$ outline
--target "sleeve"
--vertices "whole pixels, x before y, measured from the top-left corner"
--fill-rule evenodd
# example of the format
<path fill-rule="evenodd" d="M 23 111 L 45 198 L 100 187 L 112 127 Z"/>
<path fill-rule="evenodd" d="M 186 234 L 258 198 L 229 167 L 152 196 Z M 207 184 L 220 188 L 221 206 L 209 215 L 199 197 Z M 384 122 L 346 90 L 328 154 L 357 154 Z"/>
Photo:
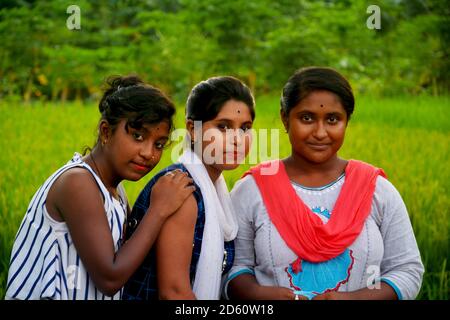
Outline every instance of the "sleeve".
<path fill-rule="evenodd" d="M 416 240 L 406 207 L 399 193 L 393 185 L 386 178 L 378 177 L 376 195 L 383 201 L 382 207 L 383 213 L 380 229 L 384 244 L 384 253 L 380 268 L 381 280 L 391 286 L 397 294 L 399 300 L 404 299 L 415 299 L 419 291 L 421 286 L 424 269 Z"/>
<path fill-rule="evenodd" d="M 229 300 L 227 292 L 229 282 L 239 275 L 246 273 L 254 275 L 255 259 L 254 243 L 255 233 L 253 219 L 253 209 L 252 201 L 257 198 L 253 193 L 258 191 L 253 179 L 250 175 L 238 181 L 231 192 L 231 198 L 238 222 L 238 233 L 235 242 L 235 256 L 233 265 L 226 278 L 223 289 L 223 296 Z"/>

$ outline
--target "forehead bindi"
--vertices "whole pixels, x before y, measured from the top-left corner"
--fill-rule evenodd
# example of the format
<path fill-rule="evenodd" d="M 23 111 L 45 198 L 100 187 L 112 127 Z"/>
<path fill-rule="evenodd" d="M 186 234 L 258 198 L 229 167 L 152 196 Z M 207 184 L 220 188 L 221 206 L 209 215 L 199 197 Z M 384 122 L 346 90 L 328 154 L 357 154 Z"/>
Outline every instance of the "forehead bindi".
<path fill-rule="evenodd" d="M 299 103 L 296 107 L 297 111 L 306 110 L 311 110 L 311 111 L 315 110 L 319 112 L 324 112 L 322 111 L 331 112 L 329 111 L 338 112 L 345 112 L 345 111 L 338 96 L 331 92 L 327 91 L 314 91 L 304 98 Z"/>
<path fill-rule="evenodd" d="M 141 127 L 143 131 L 150 136 L 153 136 L 159 138 L 164 138 L 162 137 L 168 138 L 169 130 L 169 125 L 165 122 L 161 122 L 153 125 L 145 124 Z"/>
<path fill-rule="evenodd" d="M 228 100 L 222 107 L 217 115 L 214 120 L 226 119 L 233 120 L 233 119 L 248 118 L 249 118 L 251 122 L 251 115 L 249 107 L 243 102 L 239 101 L 232 100 Z"/>

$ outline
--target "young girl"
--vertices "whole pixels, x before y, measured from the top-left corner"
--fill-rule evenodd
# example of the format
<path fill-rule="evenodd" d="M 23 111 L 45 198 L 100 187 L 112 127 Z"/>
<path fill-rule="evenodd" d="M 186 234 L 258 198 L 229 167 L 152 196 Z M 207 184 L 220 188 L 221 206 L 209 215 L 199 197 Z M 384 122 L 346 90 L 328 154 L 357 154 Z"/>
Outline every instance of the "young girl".
<path fill-rule="evenodd" d="M 123 285 L 142 262 L 153 243 L 163 223 L 193 192 L 194 187 L 189 185 L 192 180 L 179 171 L 161 178 L 155 186 L 152 195 L 152 204 L 148 209 L 149 214 L 144 218 L 134 234 L 126 243 L 122 243 L 128 207 L 126 197 L 120 182 L 125 179 L 135 181 L 146 175 L 158 162 L 172 126 L 172 120 L 175 110 L 173 103 L 159 90 L 144 83 L 136 76 L 110 78 L 109 85 L 99 104 L 101 116 L 97 143 L 89 154 L 84 157 L 76 153 L 70 161 L 48 178 L 33 197 L 18 232 L 13 246 L 8 277 L 6 299 L 120 299 Z"/>
<path fill-rule="evenodd" d="M 187 173 L 193 178 L 196 189 L 193 195 L 189 196 L 177 212 L 167 220 L 161 230 L 154 248 L 136 273 L 125 286 L 124 299 L 136 299 L 141 300 L 158 299 L 220 299 L 222 275 L 228 271 L 232 264 L 234 253 L 233 240 L 237 233 L 237 225 L 222 171 L 235 169 L 248 153 L 250 144 L 250 129 L 255 116 L 253 98 L 249 89 L 237 79 L 230 77 L 215 77 L 197 84 L 191 92 L 187 102 L 186 115 L 187 119 L 186 124 L 189 133 L 186 137 L 188 147 L 177 163 L 165 169 L 159 174 L 144 188 L 133 209 L 132 216 L 138 221 L 148 216 L 147 209 L 152 203 L 148 196 L 161 176 L 179 169 Z"/>
<path fill-rule="evenodd" d="M 239 220 L 239 231 L 236 241 L 236 255 L 234 265 L 228 278 L 227 286 L 229 298 L 241 299 L 414 299 L 420 288 L 424 269 L 406 208 L 397 190 L 387 179 L 382 170 L 360 161 L 343 159 L 336 155 L 343 143 L 348 122 L 354 108 L 354 98 L 349 82 L 333 69 L 312 67 L 300 70 L 289 79 L 283 90 L 281 101 L 281 117 L 292 147 L 292 153 L 288 158 L 263 164 L 251 169 L 245 177 L 237 183 L 232 192 L 232 200 Z M 279 168 L 270 175 L 270 169 Z"/>

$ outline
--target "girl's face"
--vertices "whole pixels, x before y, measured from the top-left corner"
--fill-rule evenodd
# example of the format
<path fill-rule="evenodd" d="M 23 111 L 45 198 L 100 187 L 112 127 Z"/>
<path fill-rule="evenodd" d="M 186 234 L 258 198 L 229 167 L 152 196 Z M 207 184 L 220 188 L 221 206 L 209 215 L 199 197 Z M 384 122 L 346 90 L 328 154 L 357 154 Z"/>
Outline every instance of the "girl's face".
<path fill-rule="evenodd" d="M 311 93 L 302 100 L 286 116 L 282 111 L 282 119 L 285 127 L 288 133 L 293 153 L 310 162 L 318 164 L 323 163 L 336 156 L 338 151 L 342 145 L 344 140 L 347 123 L 347 115 L 338 97 L 333 93 L 328 91 L 320 90 Z"/>
<path fill-rule="evenodd" d="M 128 126 L 128 133 L 126 129 L 126 120 L 124 119 L 119 122 L 116 129 L 107 141 L 105 147 L 105 151 L 112 167 L 116 174 L 124 179 L 129 180 L 136 181 L 140 179 L 152 170 L 159 163 L 162 153 L 162 151 L 169 138 L 169 124 L 163 121 L 157 124 L 149 125 L 144 125 L 139 129 L 134 129 Z"/>
<path fill-rule="evenodd" d="M 252 118 L 249 107 L 244 102 L 233 100 L 228 100 L 222 107 L 220 111 L 214 119 L 202 123 L 202 144 L 203 162 L 206 166 L 210 166 L 216 171 L 231 170 L 236 168 L 243 162 L 249 151 L 251 143 L 251 136 Z M 192 127 L 192 120 L 188 124 L 188 128 L 193 134 Z"/>

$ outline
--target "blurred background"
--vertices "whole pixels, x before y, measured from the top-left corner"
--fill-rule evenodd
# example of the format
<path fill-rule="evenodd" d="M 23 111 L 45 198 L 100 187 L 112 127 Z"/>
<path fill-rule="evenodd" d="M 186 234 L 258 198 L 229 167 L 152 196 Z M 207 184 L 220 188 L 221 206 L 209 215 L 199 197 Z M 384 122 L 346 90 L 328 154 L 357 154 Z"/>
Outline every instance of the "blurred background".
<path fill-rule="evenodd" d="M 357 92 L 376 94 L 417 94 L 425 92 L 435 95 L 444 92 L 449 86 L 449 6 L 446 0 L 425 1 L 421 0 L 360 1 L 250 0 L 226 1 L 219 0 L 81 1 L 39 1 L 3 0 L 0 5 L 0 36 L 1 40 L 0 62 L 1 96 L 5 99 L 56 101 L 91 98 L 97 92 L 102 79 L 109 74 L 137 71 L 172 95 L 184 99 L 192 86 L 212 73 L 233 74 L 245 80 L 257 92 L 278 91 L 289 75 L 297 68 L 304 65 L 326 65 L 335 67 L 351 79 Z M 66 27 L 67 9 L 72 3 L 80 7 L 80 30 L 70 30 Z M 366 22 L 370 15 L 366 11 L 370 4 L 378 5 L 381 12 L 381 30 L 367 29 Z"/>
<path fill-rule="evenodd" d="M 99 116 L 97 106 L 103 81 L 109 75 L 137 73 L 145 80 L 165 91 L 178 104 L 176 127 L 184 127 L 184 103 L 191 88 L 200 81 L 215 75 L 233 75 L 248 83 L 257 100 L 255 128 L 282 128 L 279 118 L 279 98 L 281 90 L 288 78 L 297 68 L 313 65 L 334 67 L 348 78 L 355 92 L 356 106 L 341 153 L 342 157 L 364 160 L 384 169 L 405 200 L 426 269 L 419 299 L 448 299 L 450 291 L 449 242 L 450 175 L 449 150 L 450 140 L 449 65 L 450 12 L 447 0 L 330 1 L 282 0 L 166 0 L 130 1 L 104 0 L 94 1 L 45 1 L 1 0 L 0 8 L 0 133 L 0 298 L 4 297 L 11 247 L 22 218 L 34 193 L 47 177 L 71 158 L 74 152 L 94 144 Z M 156 169 L 138 183 L 125 183 L 131 205 L 147 181 L 161 168 L 170 164 L 170 148 Z M 225 174 L 230 189 L 250 165 L 242 165 L 239 169 Z M 278 157 L 286 157 L 291 150 L 287 138 L 280 133 Z M 375 4 L 380 10 L 379 29 L 368 28 L 375 14 L 367 8 Z"/>

